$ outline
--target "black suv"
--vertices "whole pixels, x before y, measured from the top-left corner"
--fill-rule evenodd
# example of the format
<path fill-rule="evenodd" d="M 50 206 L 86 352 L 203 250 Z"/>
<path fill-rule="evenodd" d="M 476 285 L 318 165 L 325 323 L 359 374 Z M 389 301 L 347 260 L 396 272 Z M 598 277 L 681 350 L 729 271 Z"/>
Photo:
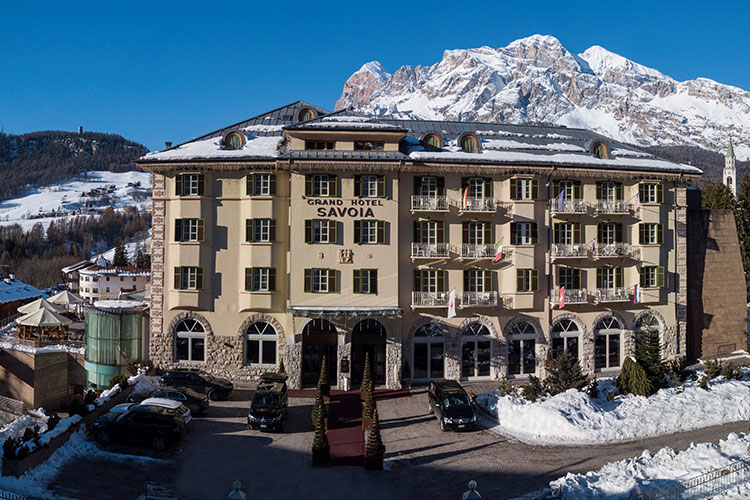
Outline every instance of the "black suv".
<path fill-rule="evenodd" d="M 253 397 L 248 415 L 248 429 L 254 429 L 283 431 L 283 421 L 287 414 L 288 402 L 288 394 L 286 381 L 288 376 L 286 374 L 264 374 Z"/>
<path fill-rule="evenodd" d="M 440 423 L 441 431 L 454 430 L 474 430 L 476 427 L 476 417 L 474 409 L 468 396 L 463 387 L 457 382 L 452 380 L 432 381 L 428 388 L 429 414 L 435 413 Z"/>
<path fill-rule="evenodd" d="M 162 450 L 169 445 L 177 442 L 185 434 L 187 422 L 180 410 L 183 406 L 176 408 L 152 405 L 133 405 L 123 413 L 108 413 L 96 419 L 93 425 L 93 434 L 99 442 L 106 445 L 113 441 L 125 441 L 149 445 L 156 450 Z"/>
<path fill-rule="evenodd" d="M 233 392 L 233 385 L 230 381 L 216 377 L 200 370 L 184 369 L 171 370 L 162 375 L 160 382 L 161 386 L 191 389 L 199 393 L 207 395 L 211 401 L 216 401 L 225 399 Z"/>

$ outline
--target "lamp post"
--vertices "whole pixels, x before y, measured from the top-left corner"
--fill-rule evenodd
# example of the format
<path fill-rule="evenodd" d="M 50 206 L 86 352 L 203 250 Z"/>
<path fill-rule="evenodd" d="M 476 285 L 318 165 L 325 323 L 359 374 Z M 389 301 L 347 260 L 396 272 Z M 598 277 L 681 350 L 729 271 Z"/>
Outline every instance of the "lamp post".
<path fill-rule="evenodd" d="M 480 494 L 476 490 L 477 482 L 471 479 L 468 484 L 469 490 L 465 491 L 462 495 L 461 500 L 478 500 L 482 498 Z"/>

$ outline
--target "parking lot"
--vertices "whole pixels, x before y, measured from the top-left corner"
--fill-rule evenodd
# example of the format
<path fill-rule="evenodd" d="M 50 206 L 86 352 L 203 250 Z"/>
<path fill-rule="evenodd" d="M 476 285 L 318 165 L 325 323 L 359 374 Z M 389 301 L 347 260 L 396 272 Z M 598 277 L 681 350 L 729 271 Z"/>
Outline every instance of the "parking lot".
<path fill-rule="evenodd" d="M 312 399 L 290 398 L 289 417 L 282 434 L 246 430 L 246 422 L 249 394 L 236 394 L 232 400 L 212 404 L 205 416 L 194 419 L 188 437 L 177 446 L 161 453 L 120 445 L 106 448 L 105 456 L 77 456 L 66 464 L 52 482 L 55 493 L 71 498 L 134 499 L 142 495 L 145 482 L 155 482 L 171 488 L 185 498 L 225 500 L 234 480 L 240 480 L 252 500 L 278 498 L 323 499 L 338 495 L 359 499 L 406 498 L 459 498 L 469 479 L 475 479 L 484 498 L 501 499 L 520 495 L 547 485 L 549 481 L 567 473 L 593 470 L 612 460 L 640 455 L 644 448 L 657 449 L 666 445 L 684 449 L 692 442 L 716 440 L 732 431 L 746 431 L 747 422 L 643 441 L 598 447 L 544 447 L 512 442 L 487 430 L 463 433 L 440 432 L 436 419 L 428 415 L 425 389 L 416 389 L 411 397 L 378 400 L 383 439 L 387 449 L 386 457 L 390 470 L 374 472 L 359 467 L 311 468 L 310 451 L 313 433 L 310 418 Z M 147 454 L 148 459 L 142 460 L 133 453 Z"/>

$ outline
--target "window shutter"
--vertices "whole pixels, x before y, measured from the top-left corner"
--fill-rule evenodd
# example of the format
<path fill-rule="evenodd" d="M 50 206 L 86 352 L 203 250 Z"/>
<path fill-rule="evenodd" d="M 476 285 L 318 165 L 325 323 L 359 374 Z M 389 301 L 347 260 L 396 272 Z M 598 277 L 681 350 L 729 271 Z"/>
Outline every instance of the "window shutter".
<path fill-rule="evenodd" d="M 175 219 L 175 237 L 174 241 L 177 242 L 181 242 L 182 240 L 182 219 Z"/>
<path fill-rule="evenodd" d="M 484 181 L 484 196 L 488 198 L 494 197 L 493 196 L 493 183 L 491 178 L 485 178 Z"/>
<path fill-rule="evenodd" d="M 386 221 L 382 220 L 376 221 L 377 243 L 380 244 L 386 244 Z"/>
<path fill-rule="evenodd" d="M 196 270 L 196 287 L 199 291 L 204 289 L 204 281 L 203 268 L 199 266 Z"/>
<path fill-rule="evenodd" d="M 535 200 L 539 198 L 539 183 L 538 179 L 532 179 L 531 182 L 531 198 Z"/>
<path fill-rule="evenodd" d="M 618 200 L 623 200 L 624 198 L 623 191 L 623 187 L 622 183 L 618 183 L 616 184 L 615 185 L 615 199 Z"/>
<path fill-rule="evenodd" d="M 604 268 L 597 268 L 596 271 L 596 288 L 603 288 L 603 278 Z"/>
<path fill-rule="evenodd" d="M 657 243 L 659 244 L 663 244 L 663 225 L 661 224 L 657 224 L 656 227 Z"/>
<path fill-rule="evenodd" d="M 414 270 L 414 286 L 413 290 L 419 292 L 421 291 L 421 271 L 417 270 Z"/>
<path fill-rule="evenodd" d="M 437 224 L 436 231 L 436 239 L 437 243 L 445 243 L 445 222 L 443 221 L 439 221 L 435 224 Z"/>
<path fill-rule="evenodd" d="M 247 291 L 251 291 L 252 289 L 252 268 L 245 268 L 245 290 Z"/>
<path fill-rule="evenodd" d="M 468 244 L 469 242 L 469 227 L 470 223 L 468 222 L 463 222 L 462 225 L 462 243 L 464 244 Z"/>
<path fill-rule="evenodd" d="M 623 243 L 623 227 L 621 223 L 616 223 L 614 224 L 615 228 L 615 241 L 619 243 Z"/>
<path fill-rule="evenodd" d="M 204 196 L 205 194 L 205 175 L 203 174 L 198 174 L 198 195 L 200 196 Z"/>
<path fill-rule="evenodd" d="M 421 222 L 419 221 L 414 221 L 413 226 L 413 232 L 414 242 L 417 243 L 421 242 Z"/>
<path fill-rule="evenodd" d="M 309 293 L 312 291 L 312 269 L 305 269 L 304 272 L 304 292 Z"/>
<path fill-rule="evenodd" d="M 205 233 L 205 223 L 204 219 L 197 219 L 197 235 L 199 243 L 204 241 Z"/>
<path fill-rule="evenodd" d="M 661 184 L 657 184 L 656 187 L 656 202 L 661 204 L 662 203 L 663 203 L 664 192 L 663 185 Z"/>
<path fill-rule="evenodd" d="M 276 174 L 270 174 L 269 177 L 270 177 L 269 182 L 269 194 L 272 195 L 276 195 Z"/>
<path fill-rule="evenodd" d="M 643 183 L 639 183 L 638 187 L 638 191 L 639 197 L 641 203 L 645 203 L 646 202 L 645 195 L 645 186 Z"/>
<path fill-rule="evenodd" d="M 385 197 L 385 176 L 380 174 L 377 178 L 377 197 L 381 197 L 381 198 Z"/>
<path fill-rule="evenodd" d="M 354 236 L 354 244 L 360 244 L 362 243 L 361 234 L 361 220 L 355 220 L 354 223 L 354 230 L 353 228 Z"/>
<path fill-rule="evenodd" d="M 378 292 L 378 274 L 377 269 L 374 269 L 369 271 L 370 275 L 370 293 L 375 294 L 379 293 Z"/>
<path fill-rule="evenodd" d="M 597 226 L 597 243 L 601 244 L 603 241 L 604 227 L 604 223 L 598 223 Z"/>
<path fill-rule="evenodd" d="M 252 242 L 254 239 L 254 225 L 255 223 L 254 219 L 246 219 L 246 242 Z"/>
<path fill-rule="evenodd" d="M 657 283 L 660 288 L 665 286 L 665 276 L 664 267 L 662 266 L 658 266 L 657 269 Z"/>
<path fill-rule="evenodd" d="M 555 244 L 559 244 L 561 239 L 560 237 L 561 233 L 561 223 L 554 223 L 553 230 L 553 241 Z"/>
<path fill-rule="evenodd" d="M 463 193 L 466 188 L 467 188 L 468 184 L 468 179 L 470 179 L 466 177 L 462 177 L 461 180 L 461 196 L 463 196 Z"/>
<path fill-rule="evenodd" d="M 556 180 L 552 182 L 552 193 L 551 198 L 556 198 L 560 193 L 560 181 Z"/>
<path fill-rule="evenodd" d="M 597 182 L 596 185 L 596 199 L 599 200 L 603 199 L 603 187 L 601 182 Z"/>
<path fill-rule="evenodd" d="M 268 287 L 269 291 L 275 291 L 276 268 L 269 268 L 268 271 Z"/>
<path fill-rule="evenodd" d="M 273 242 L 274 241 L 276 240 L 276 223 L 275 219 L 269 219 L 269 240 Z"/>
<path fill-rule="evenodd" d="M 471 271 L 469 270 L 463 270 L 463 291 L 465 292 L 470 290 L 470 277 Z"/>
<path fill-rule="evenodd" d="M 328 293 L 335 293 L 338 291 L 337 282 L 337 273 L 335 269 L 328 269 Z"/>
<path fill-rule="evenodd" d="M 353 270 L 353 293 L 361 293 L 360 282 L 360 270 Z"/>
<path fill-rule="evenodd" d="M 176 186 L 175 192 L 176 196 L 182 196 L 183 194 L 183 177 L 181 174 L 177 174 L 175 178 L 175 188 Z"/>
<path fill-rule="evenodd" d="M 582 199 L 582 186 L 580 181 L 575 181 L 573 187 L 573 197 L 576 199 Z"/>
<path fill-rule="evenodd" d="M 246 180 L 246 193 L 248 196 L 252 196 L 256 193 L 254 192 L 255 180 L 255 174 L 248 174 Z"/>
<path fill-rule="evenodd" d="M 313 177 L 310 173 L 305 176 L 305 196 L 312 196 L 313 192 Z"/>
<path fill-rule="evenodd" d="M 484 242 L 487 246 L 487 244 L 494 244 L 494 225 L 490 222 L 485 222 L 483 227 L 484 233 Z"/>
<path fill-rule="evenodd" d="M 532 269 L 531 272 L 531 290 L 534 291 L 538 291 L 539 287 L 539 281 L 538 270 L 536 269 Z"/>
<path fill-rule="evenodd" d="M 623 287 L 623 283 L 624 279 L 623 274 L 623 268 L 621 267 L 616 267 L 615 270 L 615 286 L 618 287 Z"/>
<path fill-rule="evenodd" d="M 312 243 L 313 239 L 313 220 L 305 220 L 305 242 L 308 243 Z"/>
<path fill-rule="evenodd" d="M 646 281 L 645 276 L 646 278 L 646 273 L 645 268 L 642 268 L 638 270 L 640 275 L 639 278 L 639 283 L 640 287 L 645 288 L 646 282 L 645 284 Z"/>
<path fill-rule="evenodd" d="M 484 288 L 484 292 L 488 292 L 492 291 L 492 271 L 490 270 L 484 270 L 483 273 Z"/>
<path fill-rule="evenodd" d="M 534 246 L 538 243 L 538 227 L 536 222 L 532 222 L 531 225 L 531 241 Z"/>
<path fill-rule="evenodd" d="M 510 180 L 510 200 L 514 200 L 518 199 L 517 192 L 517 179 L 513 178 L 511 179 Z"/>
<path fill-rule="evenodd" d="M 445 196 L 445 182 L 444 177 L 436 177 L 436 185 L 437 195 L 440 196 Z"/>
<path fill-rule="evenodd" d="M 361 180 L 362 175 L 354 175 L 354 197 L 361 197 Z"/>
<path fill-rule="evenodd" d="M 645 244 L 645 224 L 643 223 L 639 223 L 639 244 L 641 245 Z"/>
<path fill-rule="evenodd" d="M 517 269 L 516 272 L 516 276 L 517 284 L 516 282 L 517 292 L 521 292 L 525 291 L 524 286 L 524 270 L 522 269 Z"/>
<path fill-rule="evenodd" d="M 176 290 L 180 290 L 181 288 L 181 268 L 179 267 L 175 267 L 174 270 L 174 289 Z"/>
<path fill-rule="evenodd" d="M 328 220 L 328 243 L 337 244 L 338 242 L 338 224 L 336 220 Z"/>
<path fill-rule="evenodd" d="M 421 190 L 422 184 L 422 178 L 421 176 L 418 176 L 414 177 L 414 186 L 413 193 L 416 197 L 416 195 L 420 195 L 422 194 Z"/>
<path fill-rule="evenodd" d="M 335 175 L 329 175 L 328 177 L 329 189 L 329 196 L 332 197 L 338 197 L 337 188 L 337 176 Z"/>
<path fill-rule="evenodd" d="M 517 223 L 513 222 L 510 225 L 511 240 L 511 244 L 516 245 L 518 244 L 517 237 Z"/>
<path fill-rule="evenodd" d="M 581 289 L 582 275 L 583 273 L 581 269 L 575 269 L 573 270 L 574 284 L 574 289 L 578 290 Z"/>
<path fill-rule="evenodd" d="M 441 269 L 436 271 L 437 275 L 437 291 L 440 292 L 445 292 L 446 290 L 446 280 L 445 271 Z"/>

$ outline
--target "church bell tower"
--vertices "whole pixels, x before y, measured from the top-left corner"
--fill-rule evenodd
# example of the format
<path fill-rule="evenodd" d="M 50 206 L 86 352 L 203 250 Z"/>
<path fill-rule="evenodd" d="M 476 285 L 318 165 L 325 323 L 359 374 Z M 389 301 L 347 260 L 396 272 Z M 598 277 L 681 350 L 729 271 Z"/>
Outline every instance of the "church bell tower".
<path fill-rule="evenodd" d="M 733 148 L 733 145 L 731 137 L 725 157 L 725 165 L 723 171 L 723 183 L 728 186 L 736 198 L 737 193 L 737 187 L 736 164 L 735 166 L 736 159 Z"/>

